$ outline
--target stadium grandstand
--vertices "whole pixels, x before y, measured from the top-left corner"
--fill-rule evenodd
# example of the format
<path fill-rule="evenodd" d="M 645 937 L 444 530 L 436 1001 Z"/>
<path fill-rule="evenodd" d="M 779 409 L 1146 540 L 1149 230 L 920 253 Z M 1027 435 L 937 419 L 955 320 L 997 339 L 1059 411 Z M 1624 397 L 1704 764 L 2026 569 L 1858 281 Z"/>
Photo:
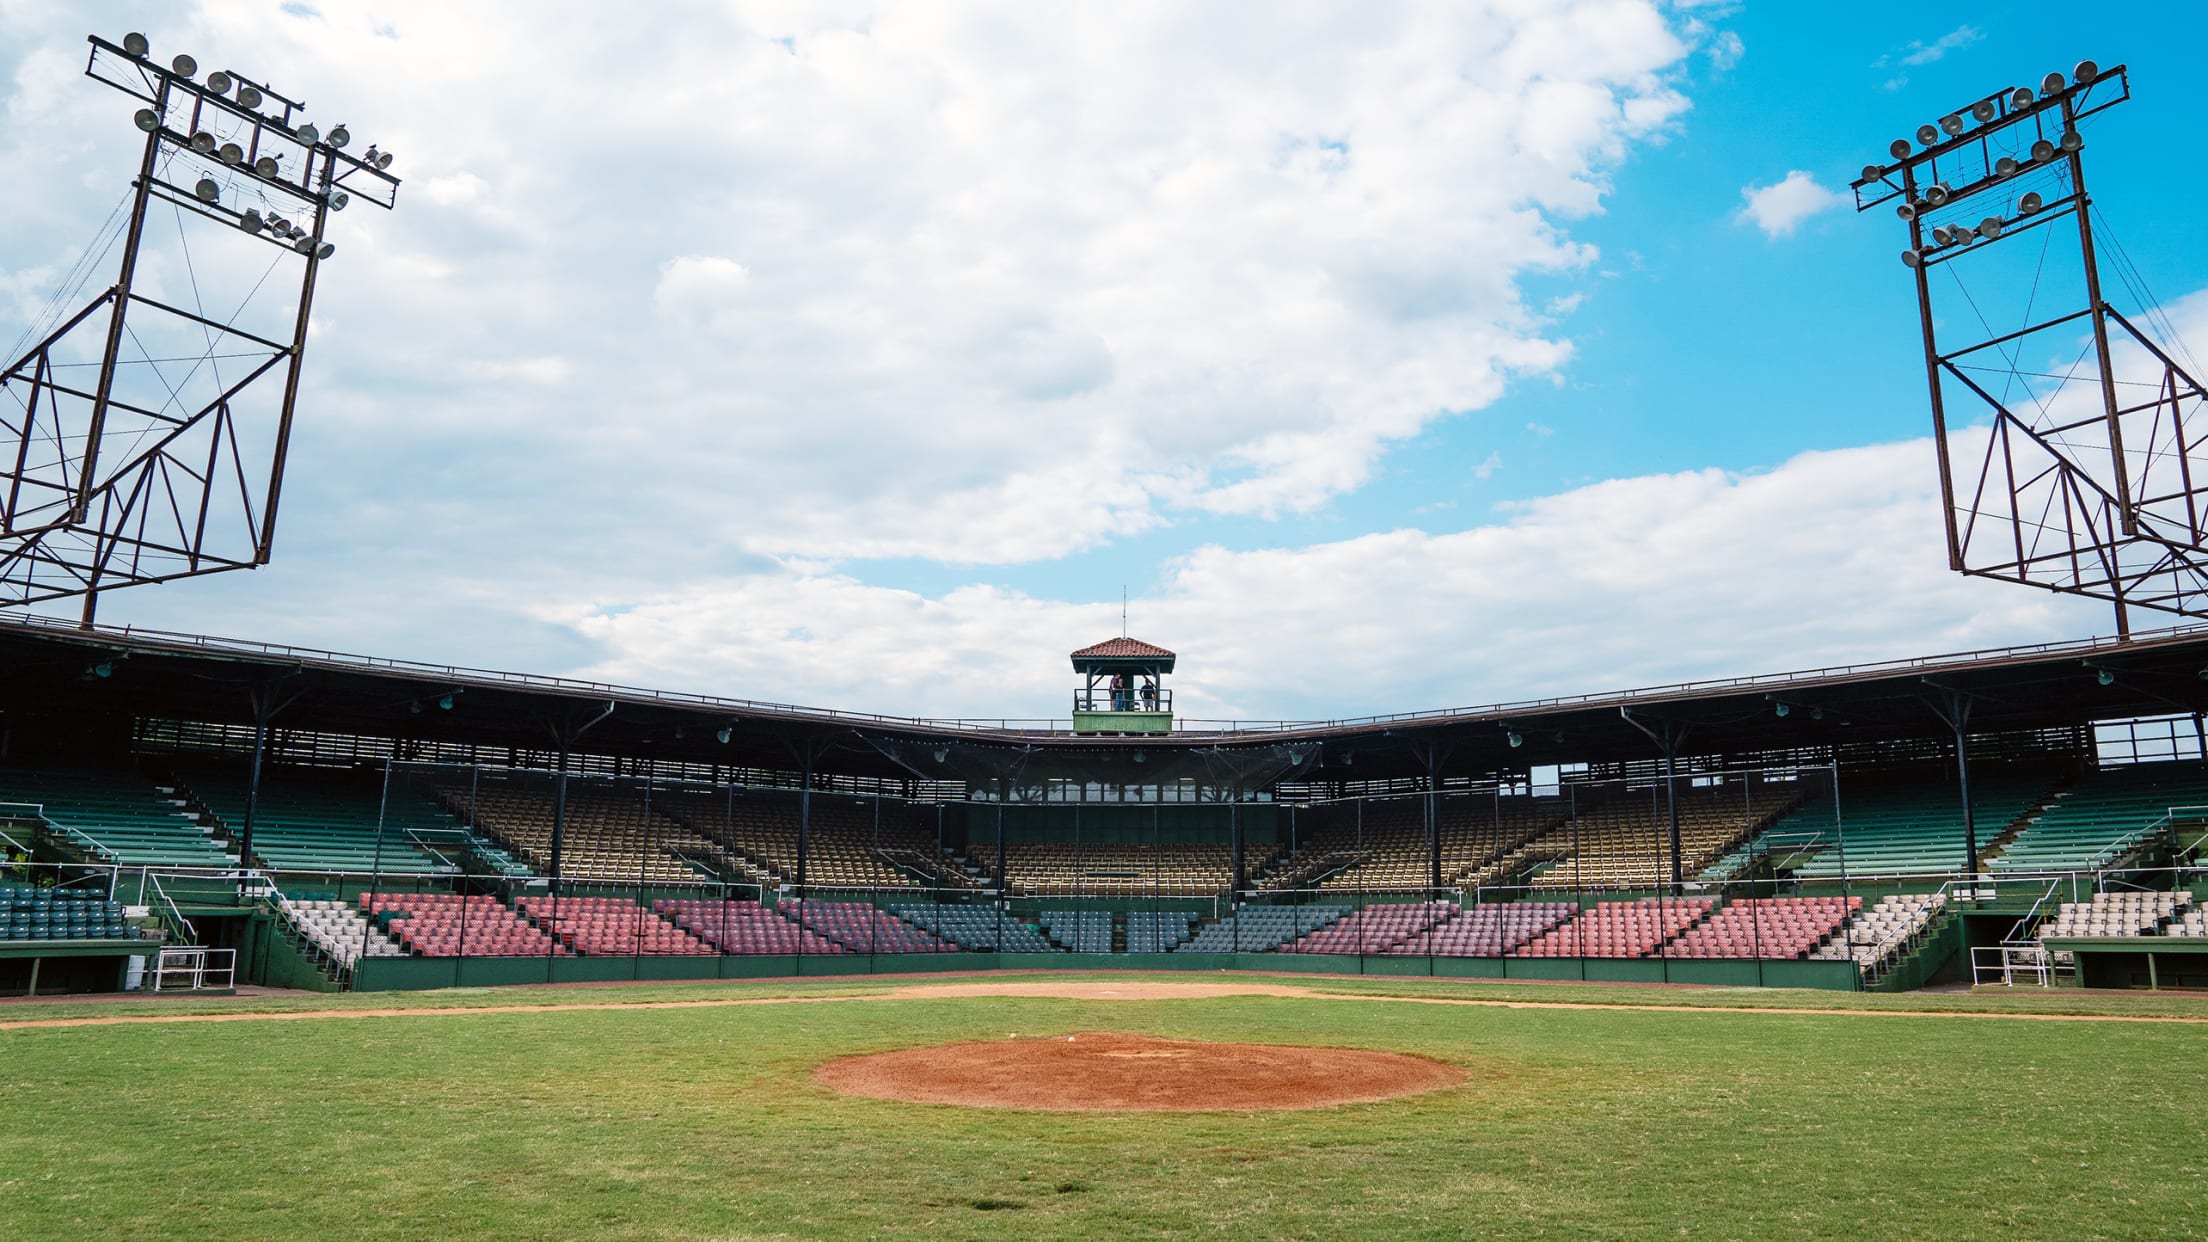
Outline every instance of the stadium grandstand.
<path fill-rule="evenodd" d="M 1901 989 L 1969 975 L 1989 961 L 2015 971 L 2121 983 L 2149 969 L 2177 976 L 2201 939 L 2197 860 L 2208 817 L 2199 716 L 2173 713 L 2166 689 L 2208 664 L 2208 635 L 2193 631 L 1335 723 L 1146 720 L 1140 690 L 1098 695 L 1094 719 L 920 721 L 176 636 L 0 622 L 0 829 L 9 851 L 0 986 L 21 990 L 44 959 L 95 954 L 108 966 L 72 971 L 46 962 L 44 987 L 102 987 L 161 947 L 230 949 L 243 981 L 342 989 L 1102 963 Z M 1927 703 L 1936 692 L 1972 696 L 1976 713 L 1960 734 Z"/>

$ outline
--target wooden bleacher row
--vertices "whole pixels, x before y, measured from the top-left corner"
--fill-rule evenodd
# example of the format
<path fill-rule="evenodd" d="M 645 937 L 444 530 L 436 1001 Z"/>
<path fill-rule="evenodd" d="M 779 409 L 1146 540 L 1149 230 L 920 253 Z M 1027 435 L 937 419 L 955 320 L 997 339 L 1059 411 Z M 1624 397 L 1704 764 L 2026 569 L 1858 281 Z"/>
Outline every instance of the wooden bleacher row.
<path fill-rule="evenodd" d="M 1138 896 L 1209 897 L 1228 890 L 1234 878 L 1231 846 L 1225 843 L 1049 843 L 1021 842 L 1005 844 L 1005 866 L 1011 892 L 1017 896 Z M 1280 847 L 1251 845 L 1245 848 L 1245 873 L 1259 871 L 1275 862 Z M 971 851 L 977 863 L 993 870 L 995 846 L 976 844 Z"/>

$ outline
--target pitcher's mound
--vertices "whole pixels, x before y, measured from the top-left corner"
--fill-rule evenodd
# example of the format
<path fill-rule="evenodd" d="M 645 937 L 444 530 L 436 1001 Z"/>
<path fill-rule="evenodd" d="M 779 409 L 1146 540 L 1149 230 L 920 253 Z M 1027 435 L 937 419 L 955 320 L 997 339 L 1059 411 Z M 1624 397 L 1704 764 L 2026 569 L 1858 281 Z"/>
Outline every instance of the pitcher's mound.
<path fill-rule="evenodd" d="M 1467 1076 L 1459 1067 L 1408 1055 L 1350 1049 L 1171 1040 L 1126 1034 L 1084 1033 L 1076 1035 L 943 1045 L 840 1058 L 822 1065 L 814 1076 L 843 1093 L 895 1100 L 988 1107 L 1077 1111 L 1188 1111 L 1293 1109 L 1386 1099 L 1457 1085 Z"/>

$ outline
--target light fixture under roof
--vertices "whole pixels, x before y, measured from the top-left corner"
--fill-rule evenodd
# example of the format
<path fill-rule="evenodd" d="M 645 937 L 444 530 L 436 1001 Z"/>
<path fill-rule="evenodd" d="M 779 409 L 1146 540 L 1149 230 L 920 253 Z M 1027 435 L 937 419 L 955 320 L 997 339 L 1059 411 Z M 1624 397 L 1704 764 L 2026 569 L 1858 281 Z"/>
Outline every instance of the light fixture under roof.
<path fill-rule="evenodd" d="M 134 124 L 142 131 L 150 133 L 159 128 L 159 117 L 153 110 L 141 108 L 134 115 Z"/>
<path fill-rule="evenodd" d="M 1506 740 L 1509 746 L 1513 748 L 1517 748 L 1522 746 L 1524 742 L 1523 736 L 1515 730 L 1508 731 Z"/>
<path fill-rule="evenodd" d="M 210 178 L 203 178 L 198 181 L 194 192 L 201 201 L 212 203 L 218 200 L 219 194 L 219 185 Z"/>
<path fill-rule="evenodd" d="M 257 109 L 263 101 L 263 96 L 260 90 L 249 84 L 241 84 L 237 91 L 236 100 L 242 106 L 249 109 Z"/>
<path fill-rule="evenodd" d="M 2073 71 L 2073 80 L 2080 85 L 2090 84 L 2100 76 L 2100 71 L 2096 62 L 2090 59 L 2084 59 L 2077 63 Z"/>
<path fill-rule="evenodd" d="M 126 53 L 134 57 L 142 58 L 146 57 L 150 49 L 150 45 L 145 35 L 138 32 L 130 32 L 123 37 L 122 46 Z"/>
<path fill-rule="evenodd" d="M 206 85 L 208 89 L 218 94 L 228 95 L 233 85 L 233 80 L 228 73 L 218 70 L 210 74 L 206 80 Z"/>
<path fill-rule="evenodd" d="M 179 54 L 172 59 L 171 66 L 172 70 L 177 76 L 189 79 L 195 75 L 198 67 L 195 59 L 187 54 Z"/>

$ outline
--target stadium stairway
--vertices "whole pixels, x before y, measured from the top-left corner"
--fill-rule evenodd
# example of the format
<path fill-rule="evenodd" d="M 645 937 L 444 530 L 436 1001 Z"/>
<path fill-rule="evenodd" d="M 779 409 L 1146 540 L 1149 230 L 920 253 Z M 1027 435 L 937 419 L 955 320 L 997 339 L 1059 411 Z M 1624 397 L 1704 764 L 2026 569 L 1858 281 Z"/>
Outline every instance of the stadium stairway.
<path fill-rule="evenodd" d="M 140 866 L 232 869 L 240 862 L 189 811 L 172 788 L 164 788 L 137 771 L 125 768 L 40 768 L 0 767 L 0 801 L 42 806 L 43 836 L 61 850 L 86 860 Z"/>
<path fill-rule="evenodd" d="M 2208 805 L 2208 764 L 2186 761 L 2153 763 L 2102 769 L 2085 774 L 2072 787 L 2057 794 L 2031 823 L 2022 827 L 1986 865 L 1994 873 L 2091 870 L 2111 866 L 2149 841 L 2151 834 L 2166 821 L 2174 807 Z"/>

